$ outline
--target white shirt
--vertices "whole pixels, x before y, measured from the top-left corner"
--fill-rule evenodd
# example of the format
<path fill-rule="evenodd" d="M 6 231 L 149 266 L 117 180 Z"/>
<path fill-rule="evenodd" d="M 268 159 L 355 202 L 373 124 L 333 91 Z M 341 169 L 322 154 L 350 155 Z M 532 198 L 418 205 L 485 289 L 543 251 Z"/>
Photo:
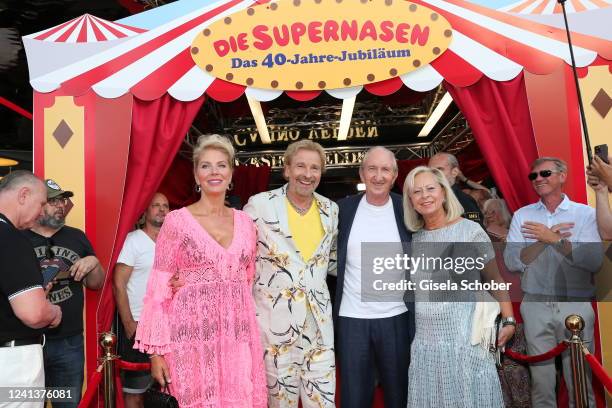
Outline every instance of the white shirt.
<path fill-rule="evenodd" d="M 143 301 L 149 276 L 153 265 L 155 253 L 155 242 L 143 231 L 139 229 L 129 233 L 126 238 L 124 245 L 118 258 L 117 263 L 121 263 L 134 268 L 127 284 L 127 293 L 131 312 L 135 321 L 138 321 L 143 305 Z"/>
<path fill-rule="evenodd" d="M 351 228 L 348 240 L 343 293 L 338 316 L 369 319 L 390 317 L 405 313 L 407 309 L 403 301 L 399 302 L 362 302 L 362 243 L 398 243 L 397 248 L 394 244 L 392 249 L 385 244 L 385 250 L 389 249 L 396 253 L 402 253 L 401 240 L 397 226 L 391 197 L 383 206 L 375 206 L 368 203 L 364 194 L 359 204 Z M 372 277 L 372 271 L 365 271 L 368 277 Z M 403 277 L 404 271 L 398 271 Z"/>
<path fill-rule="evenodd" d="M 595 294 L 592 274 L 598 272 L 603 262 L 603 248 L 597 228 L 595 212 L 594 208 L 572 201 L 565 195 L 562 201 L 552 214 L 541 201 L 521 208 L 515 212 L 509 230 L 504 258 L 508 270 L 522 273 L 521 286 L 524 292 L 533 295 L 590 297 Z M 520 252 L 537 240 L 524 238 L 520 227 L 527 221 L 537 222 L 545 225 L 549 228 L 560 223 L 574 223 L 574 227 L 568 231 L 572 234 L 568 239 L 572 244 L 571 259 L 564 256 L 550 244 L 531 264 L 527 265 L 520 260 Z"/>

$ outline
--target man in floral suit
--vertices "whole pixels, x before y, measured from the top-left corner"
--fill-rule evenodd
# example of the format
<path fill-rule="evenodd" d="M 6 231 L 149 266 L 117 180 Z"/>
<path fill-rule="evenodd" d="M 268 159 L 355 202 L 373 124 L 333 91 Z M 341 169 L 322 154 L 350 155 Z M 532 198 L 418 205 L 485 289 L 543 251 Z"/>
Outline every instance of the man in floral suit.
<path fill-rule="evenodd" d="M 290 144 L 284 156 L 284 175 L 289 183 L 278 189 L 252 196 L 243 210 L 251 215 L 258 229 L 258 249 L 254 287 L 257 318 L 260 325 L 269 392 L 269 407 L 277 408 L 297 407 L 300 398 L 304 407 L 335 407 L 335 366 L 332 309 L 326 278 L 328 271 L 336 266 L 335 251 L 332 247 L 337 236 L 338 206 L 330 200 L 314 192 L 325 169 L 325 156 L 323 148 L 318 144 L 306 139 Z"/>

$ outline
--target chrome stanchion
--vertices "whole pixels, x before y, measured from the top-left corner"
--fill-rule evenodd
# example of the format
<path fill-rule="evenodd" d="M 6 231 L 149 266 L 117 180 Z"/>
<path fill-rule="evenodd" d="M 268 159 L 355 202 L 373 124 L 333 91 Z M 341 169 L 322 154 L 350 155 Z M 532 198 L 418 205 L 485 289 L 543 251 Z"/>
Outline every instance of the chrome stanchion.
<path fill-rule="evenodd" d="M 571 333 L 571 337 L 567 342 L 570 348 L 570 352 L 575 404 L 576 408 L 589 408 L 587 393 L 585 365 L 583 351 L 582 331 L 585 324 L 581 316 L 572 314 L 566 317 L 565 323 L 566 327 Z"/>
<path fill-rule="evenodd" d="M 115 335 L 111 332 L 106 332 L 101 334 L 99 338 L 100 344 L 104 350 L 104 354 L 101 359 L 101 363 L 103 364 L 104 390 L 104 408 L 115 408 L 114 371 L 114 361 L 118 356 L 114 354 L 115 346 L 117 341 Z"/>

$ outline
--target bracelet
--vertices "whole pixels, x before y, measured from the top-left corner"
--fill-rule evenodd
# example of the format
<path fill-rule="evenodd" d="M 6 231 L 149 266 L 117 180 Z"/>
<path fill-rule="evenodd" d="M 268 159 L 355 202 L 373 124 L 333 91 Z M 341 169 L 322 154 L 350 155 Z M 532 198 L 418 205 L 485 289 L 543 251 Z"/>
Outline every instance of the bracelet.
<path fill-rule="evenodd" d="M 566 244 L 570 242 L 568 239 L 564 238 L 560 238 L 558 241 L 553 244 L 554 245 L 558 248 L 563 249 Z"/>
<path fill-rule="evenodd" d="M 502 327 L 509 326 L 511 325 L 512 326 L 516 327 L 517 323 L 515 318 L 512 316 L 507 316 L 509 317 L 502 318 L 501 323 L 502 321 Z"/>
<path fill-rule="evenodd" d="M 158 354 L 151 354 L 150 356 L 149 354 L 149 359 L 153 359 L 155 357 L 163 357 L 162 355 Z"/>

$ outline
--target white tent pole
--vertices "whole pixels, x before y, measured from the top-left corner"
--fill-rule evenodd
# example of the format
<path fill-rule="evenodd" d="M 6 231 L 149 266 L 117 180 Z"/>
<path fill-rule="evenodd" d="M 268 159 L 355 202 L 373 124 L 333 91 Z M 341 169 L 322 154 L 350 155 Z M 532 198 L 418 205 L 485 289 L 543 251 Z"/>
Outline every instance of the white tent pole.
<path fill-rule="evenodd" d="M 269 134 L 265 119 L 260 102 L 248 96 L 246 96 L 251 112 L 255 120 L 256 126 L 258 130 L 261 139 L 263 144 L 270 144 L 271 140 Z"/>
<path fill-rule="evenodd" d="M 353 111 L 356 99 L 356 95 L 343 100 L 338 136 L 337 141 L 343 141 L 347 139 L 348 133 L 350 126 Z"/>

